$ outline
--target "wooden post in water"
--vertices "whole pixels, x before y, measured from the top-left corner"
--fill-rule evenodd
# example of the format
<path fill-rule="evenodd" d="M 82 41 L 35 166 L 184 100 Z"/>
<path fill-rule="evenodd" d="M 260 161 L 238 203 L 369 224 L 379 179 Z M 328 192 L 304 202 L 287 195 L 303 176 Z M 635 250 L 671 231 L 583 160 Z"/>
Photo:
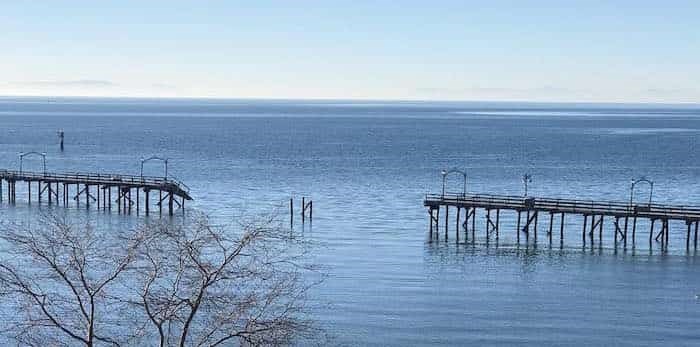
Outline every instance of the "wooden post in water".
<path fill-rule="evenodd" d="M 591 216 L 591 222 L 589 234 L 591 246 L 592 248 L 594 245 L 594 233 L 596 225 L 595 224 L 596 217 L 593 213 Z"/>
<path fill-rule="evenodd" d="M 655 219 L 651 219 L 650 221 L 651 221 L 649 237 L 649 248 L 651 251 L 652 247 L 652 241 L 654 229 Z"/>
<path fill-rule="evenodd" d="M 290 198 L 289 204 L 290 210 L 290 228 L 294 227 L 293 226 L 293 214 L 294 216 L 293 209 L 293 198 Z M 432 209 L 431 211 L 431 233 L 432 231 Z M 148 193 L 146 193 L 146 199 L 148 199 L 147 196 Z"/>
<path fill-rule="evenodd" d="M 499 222 L 500 216 L 500 209 L 497 209 L 496 212 L 496 239 L 498 242 L 499 238 L 499 232 L 500 220 Z"/>
<path fill-rule="evenodd" d="M 150 212 L 150 202 L 149 204 L 150 189 L 146 189 L 145 191 L 144 189 L 145 201 L 145 210 L 146 216 L 149 216 Z"/>
<path fill-rule="evenodd" d="M 549 229 L 548 234 L 549 242 L 551 245 L 552 241 L 553 225 L 554 217 L 554 213 L 552 212 L 550 212 Z"/>
<path fill-rule="evenodd" d="M 468 242 L 469 238 L 469 231 L 470 211 L 469 207 L 466 207 L 465 210 L 465 218 L 462 224 L 461 223 L 462 228 L 465 233 L 465 242 Z"/>
<path fill-rule="evenodd" d="M 491 223 L 490 216 L 490 209 L 486 209 L 486 218 L 485 227 L 486 238 L 487 242 L 488 242 L 490 234 L 490 224 L 488 223 Z"/>
<path fill-rule="evenodd" d="M 461 207 L 457 206 L 456 223 L 456 229 L 455 227 L 456 235 L 456 241 L 459 241 L 459 229 L 460 221 Z"/>
<path fill-rule="evenodd" d="M 623 245 L 625 249 L 627 246 L 627 239 L 628 223 L 629 217 L 627 216 L 625 216 L 624 229 L 624 238 Z"/>
<path fill-rule="evenodd" d="M 517 213 L 517 222 L 516 231 L 517 241 L 519 244 L 520 240 L 520 232 L 521 232 L 520 228 L 521 220 L 521 210 L 518 210 Z"/>
<path fill-rule="evenodd" d="M 449 205 L 445 205 L 445 227 L 444 225 L 445 233 L 445 238 L 447 241 L 448 233 L 448 227 L 449 223 L 448 219 L 449 211 Z"/>
<path fill-rule="evenodd" d="M 436 233 L 436 239 L 439 239 L 439 223 L 440 209 L 440 205 L 438 205 L 436 212 L 436 217 L 435 221 L 436 225 L 435 226 L 436 230 L 435 235 Z"/>
<path fill-rule="evenodd" d="M 564 245 L 563 244 L 564 236 L 564 228 L 565 214 L 562 212 L 560 216 L 560 244 Z"/>
<path fill-rule="evenodd" d="M 476 221 L 476 217 L 477 207 L 473 207 L 472 210 L 472 220 L 471 218 L 472 224 L 472 231 L 471 229 L 472 236 L 472 240 L 473 244 L 475 241 L 475 237 Z"/>
<path fill-rule="evenodd" d="M 614 245 L 615 249 L 617 249 L 618 241 L 619 225 L 619 221 L 620 217 L 619 216 L 615 216 L 614 227 L 615 225 L 614 238 Z"/>
<path fill-rule="evenodd" d="M 582 243 L 585 248 L 586 244 L 586 232 L 588 215 L 585 214 L 583 215 L 584 219 L 583 224 L 582 239 Z"/>
<path fill-rule="evenodd" d="M 428 210 L 429 216 L 429 234 L 431 239 L 432 239 L 433 225 L 433 208 L 431 205 Z M 290 224 L 294 223 L 293 222 L 291 218 L 290 220 Z M 290 202 L 290 206 L 291 208 L 291 204 Z M 290 211 L 291 213 L 291 209 L 290 207 Z"/>

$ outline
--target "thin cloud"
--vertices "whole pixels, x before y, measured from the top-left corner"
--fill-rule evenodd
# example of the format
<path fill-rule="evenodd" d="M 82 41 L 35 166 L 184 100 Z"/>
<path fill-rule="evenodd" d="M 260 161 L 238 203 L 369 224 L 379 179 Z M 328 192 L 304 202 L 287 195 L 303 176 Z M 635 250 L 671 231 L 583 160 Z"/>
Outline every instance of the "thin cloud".
<path fill-rule="evenodd" d="M 111 81 L 105 80 L 97 80 L 86 79 L 82 80 L 56 80 L 28 81 L 14 82 L 13 84 L 21 86 L 44 87 L 87 87 L 96 88 L 94 87 L 105 88 L 115 87 L 119 85 Z"/>

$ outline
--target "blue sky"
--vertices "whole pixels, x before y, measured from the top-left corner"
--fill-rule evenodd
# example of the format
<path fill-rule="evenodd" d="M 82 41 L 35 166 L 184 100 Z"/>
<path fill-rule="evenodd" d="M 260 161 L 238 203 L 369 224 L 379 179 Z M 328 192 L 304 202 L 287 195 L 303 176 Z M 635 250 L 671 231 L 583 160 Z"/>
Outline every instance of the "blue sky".
<path fill-rule="evenodd" d="M 282 98 L 584 101 L 641 102 L 700 102 L 700 1 L 303 1 L 3 1 L 0 5 L 0 95 L 63 95 Z"/>

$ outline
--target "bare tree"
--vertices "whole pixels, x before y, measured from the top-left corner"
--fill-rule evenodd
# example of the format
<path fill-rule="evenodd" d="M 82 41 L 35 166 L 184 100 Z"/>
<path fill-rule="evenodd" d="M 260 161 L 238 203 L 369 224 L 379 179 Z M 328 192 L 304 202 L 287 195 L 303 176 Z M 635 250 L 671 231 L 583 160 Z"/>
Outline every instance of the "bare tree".
<path fill-rule="evenodd" d="M 33 228 L 25 225 L 7 227 L 0 235 L 2 246 L 0 257 L 0 292 L 4 313 L 12 312 L 15 316 L 6 318 L 9 324 L 0 333 L 25 345 L 143 345 L 178 346 L 279 345 L 319 336 L 315 324 L 308 318 L 307 293 L 323 276 L 307 259 L 308 243 L 275 223 L 275 218 L 260 219 L 227 227 L 214 226 L 206 216 L 192 215 L 182 220 L 166 220 L 142 224 L 134 231 L 114 231 L 99 233 L 88 223 L 78 225 L 53 215 L 46 215 Z"/>
<path fill-rule="evenodd" d="M 138 262 L 139 272 L 139 301 L 132 303 L 143 308 L 149 321 L 142 329 L 149 332 L 148 325 L 155 328 L 160 346 L 213 346 L 237 344 L 246 345 L 284 345 L 296 338 L 307 337 L 316 330 L 306 314 L 306 293 L 316 281 L 305 280 L 304 273 L 318 269 L 306 262 L 304 241 L 288 231 L 275 225 L 272 218 L 238 225 L 238 228 L 216 227 L 205 217 L 199 216 L 184 224 L 159 223 L 145 227 L 141 232 L 148 236 L 140 249 Z"/>
<path fill-rule="evenodd" d="M 134 259 L 141 241 L 139 237 L 130 237 L 125 241 L 98 235 L 89 223 L 78 227 L 64 218 L 53 215 L 43 215 L 35 227 L 13 225 L 5 228 L 0 235 L 4 247 L 0 263 L 0 293 L 4 295 L 5 310 L 16 314 L 3 329 L 4 335 L 16 339 L 19 343 L 27 345 L 81 345 L 92 346 L 96 344 L 119 345 L 124 341 L 120 332 L 125 326 L 118 317 L 108 314 L 118 305 L 124 305 L 118 300 L 111 299 L 109 293 L 115 282 L 121 279 Z"/>

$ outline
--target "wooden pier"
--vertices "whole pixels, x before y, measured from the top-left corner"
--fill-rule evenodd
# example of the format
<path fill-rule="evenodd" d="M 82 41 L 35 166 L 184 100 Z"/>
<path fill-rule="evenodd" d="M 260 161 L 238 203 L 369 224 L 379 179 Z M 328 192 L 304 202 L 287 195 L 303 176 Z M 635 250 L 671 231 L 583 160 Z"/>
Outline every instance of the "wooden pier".
<path fill-rule="evenodd" d="M 20 171 L 0 170 L 0 203 L 5 199 L 11 204 L 15 204 L 17 200 L 17 193 L 16 189 L 18 184 L 26 184 L 26 201 L 30 204 L 34 203 L 63 206 L 67 207 L 71 206 L 80 207 L 82 202 L 87 210 L 94 206 L 98 210 L 110 211 L 115 209 L 120 213 L 129 214 L 133 212 L 137 214 L 142 210 L 148 217 L 154 205 L 161 216 L 165 209 L 171 217 L 178 208 L 184 211 L 185 200 L 193 200 L 189 194 L 189 188 L 183 183 L 173 178 L 138 176 L 118 174 L 72 173 L 43 173 Z M 143 191 L 143 202 L 140 196 Z"/>
<path fill-rule="evenodd" d="M 602 247 L 605 220 L 613 226 L 607 229 L 613 233 L 615 249 L 620 244 L 626 248 L 629 241 L 633 247 L 639 238 L 648 239 L 649 249 L 652 249 L 654 243 L 659 243 L 662 250 L 668 250 L 670 228 L 668 222 L 677 221 L 684 223 L 685 249 L 692 247 L 697 249 L 700 206 L 686 206 L 655 204 L 636 204 L 617 202 L 490 195 L 446 194 L 442 195 L 427 195 L 423 203 L 428 209 L 430 220 L 430 234 L 437 236 L 440 230 L 440 212 L 445 216 L 443 226 L 446 239 L 452 222 L 449 217 L 450 210 L 455 211 L 455 235 L 458 241 L 462 231 L 468 241 L 471 232 L 471 241 L 475 240 L 477 210 L 483 210 L 485 226 L 484 230 L 487 242 L 491 237 L 498 241 L 501 231 L 501 221 L 503 212 L 511 212 L 516 220 L 515 237 L 518 243 L 524 238 L 526 243 L 532 239 L 537 244 L 539 221 L 544 227 L 544 236 L 551 243 L 553 238 L 558 238 L 562 246 L 565 238 L 565 220 L 570 216 L 576 216 L 581 222 L 578 229 L 583 247 L 595 245 L 597 233 L 598 245 Z M 638 225 L 639 220 L 648 220 L 650 230 L 646 231 L 639 230 Z"/>

